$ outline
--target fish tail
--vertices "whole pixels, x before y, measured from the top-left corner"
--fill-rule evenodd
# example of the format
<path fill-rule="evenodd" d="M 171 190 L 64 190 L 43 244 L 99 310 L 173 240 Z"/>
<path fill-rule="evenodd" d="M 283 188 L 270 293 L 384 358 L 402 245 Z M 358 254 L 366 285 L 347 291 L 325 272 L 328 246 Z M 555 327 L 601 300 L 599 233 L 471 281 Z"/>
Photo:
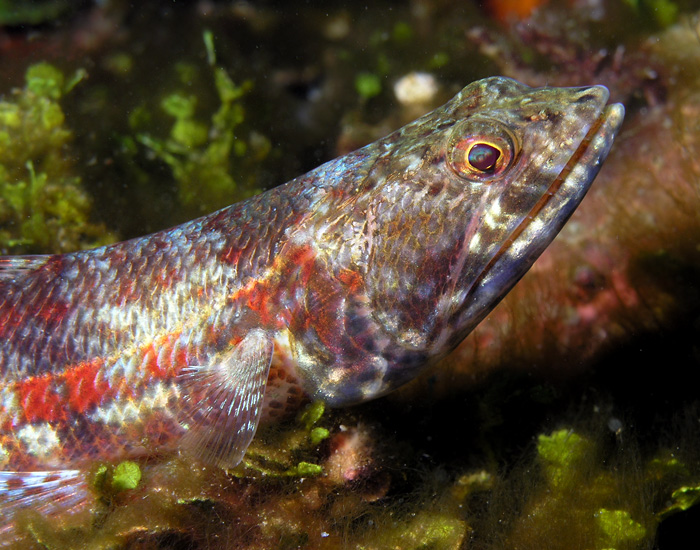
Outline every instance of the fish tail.
<path fill-rule="evenodd" d="M 51 518 L 66 514 L 73 514 L 85 509 L 91 500 L 91 496 L 84 472 L 77 470 L 56 470 L 52 471 L 19 472 L 15 471 L 0 471 L 0 548 L 4 548 L 17 541 L 21 534 L 17 517 L 25 510 L 40 514 L 41 516 Z"/>

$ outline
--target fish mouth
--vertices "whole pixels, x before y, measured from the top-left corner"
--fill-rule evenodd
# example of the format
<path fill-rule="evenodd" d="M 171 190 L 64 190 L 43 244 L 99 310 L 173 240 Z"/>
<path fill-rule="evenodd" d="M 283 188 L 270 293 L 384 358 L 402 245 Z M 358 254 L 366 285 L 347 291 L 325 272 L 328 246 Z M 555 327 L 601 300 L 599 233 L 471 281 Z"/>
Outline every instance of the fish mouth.
<path fill-rule="evenodd" d="M 569 183 L 573 177 L 576 181 L 570 183 L 576 187 L 583 188 L 583 192 L 577 195 L 573 206 L 561 223 L 555 234 L 556 235 L 580 202 L 584 197 L 609 151 L 612 142 L 624 118 L 624 106 L 618 103 L 605 106 L 591 125 L 589 130 L 562 170 L 539 200 L 509 236 L 484 269 L 482 273 L 487 273 L 506 251 L 510 249 L 516 241 L 538 216 L 545 206 L 551 202 L 561 189 L 565 182 Z M 577 166 L 596 168 L 594 172 L 589 172 L 585 178 L 580 175 L 572 174 Z M 583 185 L 587 178 L 588 182 Z"/>
<path fill-rule="evenodd" d="M 561 171 L 519 224 L 513 230 L 485 266 L 474 282 L 469 293 L 469 306 L 460 316 L 463 320 L 471 318 L 467 323 L 472 328 L 482 320 L 520 279 L 556 236 L 584 197 L 609 152 L 624 117 L 624 107 L 620 104 L 604 105 L 609 93 L 601 86 L 605 94 L 597 117 L 592 122 L 586 134 Z M 475 314 L 481 308 L 483 314 Z"/>

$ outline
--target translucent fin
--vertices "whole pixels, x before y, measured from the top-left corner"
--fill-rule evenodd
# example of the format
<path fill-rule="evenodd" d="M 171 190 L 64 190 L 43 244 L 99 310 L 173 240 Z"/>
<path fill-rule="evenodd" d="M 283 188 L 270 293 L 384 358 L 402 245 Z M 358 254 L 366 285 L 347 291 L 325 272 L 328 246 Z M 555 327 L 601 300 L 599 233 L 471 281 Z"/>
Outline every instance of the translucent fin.
<path fill-rule="evenodd" d="M 89 500 L 90 495 L 83 472 L 79 470 L 58 470 L 54 471 L 21 472 L 9 471 L 0 471 L 0 548 L 14 539 L 15 535 L 14 516 L 21 509 L 28 508 L 45 516 L 56 516 L 60 514 L 71 513 L 82 510 Z"/>
<path fill-rule="evenodd" d="M 6 256 L 0 257 L 0 282 L 13 279 L 42 266 L 46 263 L 51 256 L 49 255 L 26 255 L 24 256 Z"/>
<path fill-rule="evenodd" d="M 185 394 L 184 407 L 188 431 L 183 439 L 183 449 L 208 463 L 225 468 L 235 467 L 241 460 L 255 433 L 260 417 L 263 399 L 273 351 L 272 339 L 263 331 L 257 329 L 250 332 L 232 349 L 221 355 L 210 365 L 188 367 L 181 375 L 184 379 L 182 385 Z"/>

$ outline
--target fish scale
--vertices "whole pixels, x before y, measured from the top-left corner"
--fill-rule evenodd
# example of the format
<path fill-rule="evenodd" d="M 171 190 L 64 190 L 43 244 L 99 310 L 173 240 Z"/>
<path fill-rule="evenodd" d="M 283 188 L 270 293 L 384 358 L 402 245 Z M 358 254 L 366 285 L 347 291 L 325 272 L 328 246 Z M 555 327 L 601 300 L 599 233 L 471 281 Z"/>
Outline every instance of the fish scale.
<path fill-rule="evenodd" d="M 282 186 L 199 219 L 148 236 L 97 249 L 60 255 L 0 258 L 0 540 L 14 540 L 13 516 L 24 507 L 54 513 L 90 504 L 84 473 L 95 463 L 146 455 L 180 452 L 191 460 L 231 468 L 240 461 L 260 421 L 276 421 L 311 397 L 338 407 L 375 398 L 395 389 L 451 351 L 502 298 L 552 240 L 584 196 L 608 152 L 625 113 L 621 105 L 606 106 L 606 88 L 532 88 L 499 76 L 472 83 L 445 105 L 377 142 L 330 162 Z"/>

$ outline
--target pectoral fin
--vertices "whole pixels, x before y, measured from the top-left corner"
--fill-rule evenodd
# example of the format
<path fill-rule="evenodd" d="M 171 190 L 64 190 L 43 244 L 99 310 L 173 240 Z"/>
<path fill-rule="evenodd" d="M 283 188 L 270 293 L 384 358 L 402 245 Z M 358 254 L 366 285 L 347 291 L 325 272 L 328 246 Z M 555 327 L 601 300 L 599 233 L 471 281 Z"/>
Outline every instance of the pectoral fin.
<path fill-rule="evenodd" d="M 182 424 L 188 430 L 182 441 L 183 450 L 208 463 L 227 468 L 233 468 L 240 462 L 256 431 L 260 416 L 273 350 L 272 339 L 264 331 L 257 329 L 250 332 L 233 348 L 216 356 L 211 364 L 200 366 L 189 366 L 181 375 L 184 379 L 181 385 L 185 394 L 184 407 L 185 415 Z"/>

